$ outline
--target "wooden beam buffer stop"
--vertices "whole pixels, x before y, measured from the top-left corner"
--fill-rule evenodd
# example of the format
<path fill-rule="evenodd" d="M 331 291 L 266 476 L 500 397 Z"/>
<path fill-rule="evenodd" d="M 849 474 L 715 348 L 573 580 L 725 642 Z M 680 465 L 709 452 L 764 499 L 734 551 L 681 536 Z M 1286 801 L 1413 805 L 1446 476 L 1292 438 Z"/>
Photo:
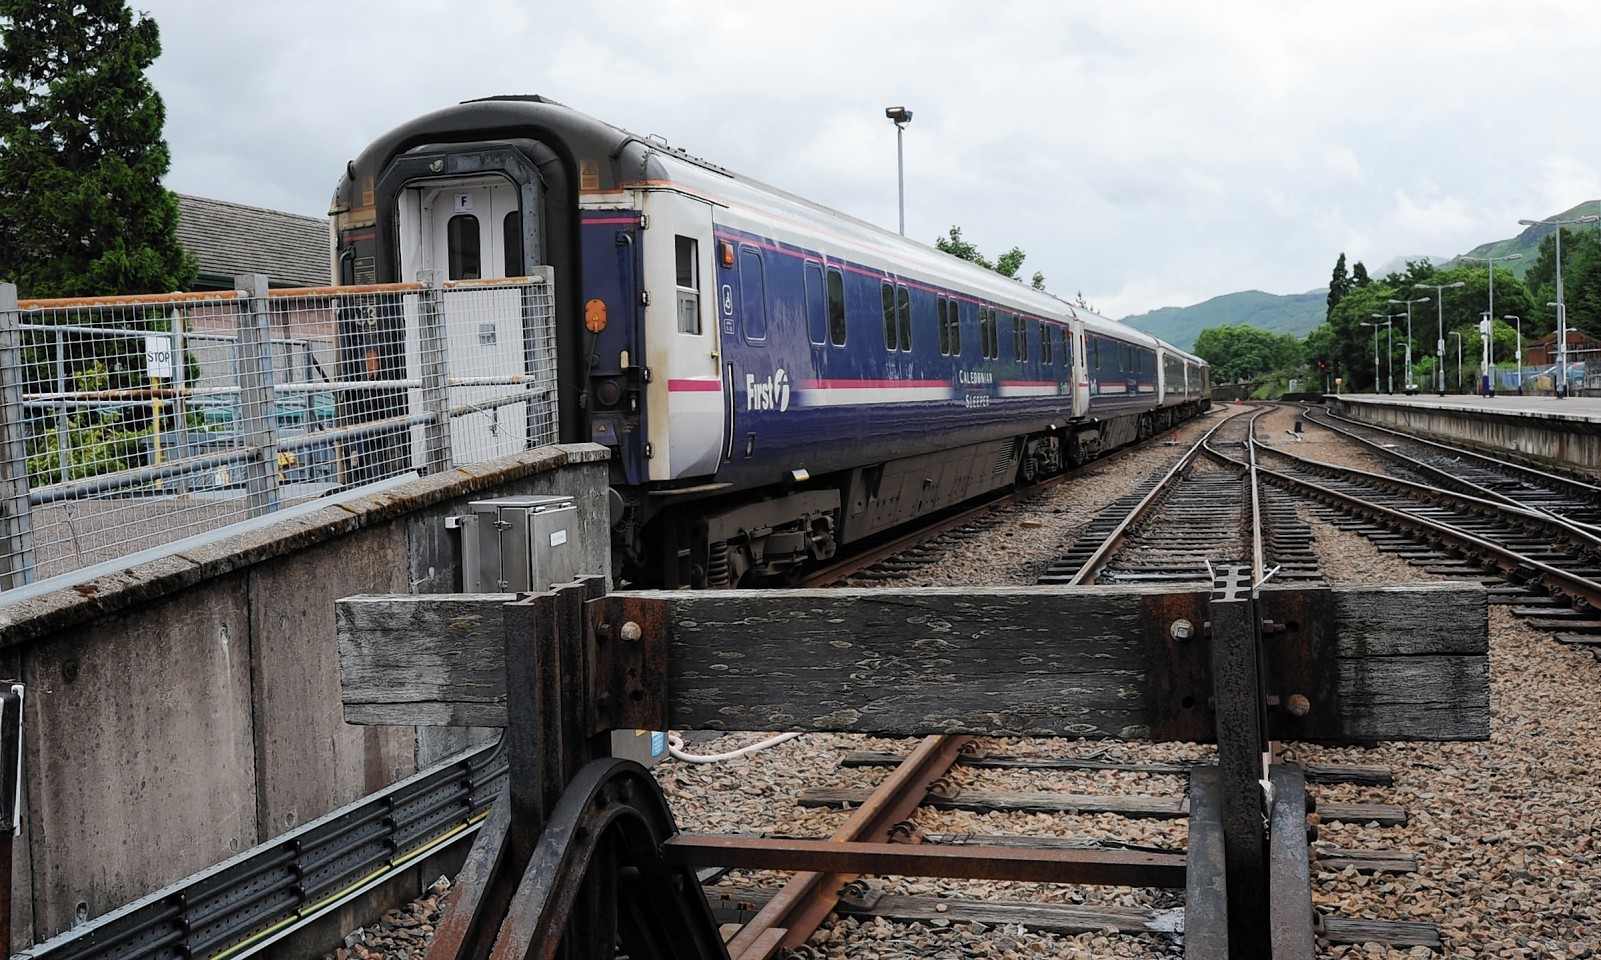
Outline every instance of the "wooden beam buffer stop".
<path fill-rule="evenodd" d="M 672 834 L 670 813 L 639 811 L 604 822 L 616 841 L 595 847 L 603 816 L 573 799 L 571 787 L 612 801 L 611 809 L 651 807 L 635 794 L 654 789 L 650 776 L 603 763 L 611 729 L 846 732 L 903 737 L 943 734 L 1217 742 L 1220 760 L 1191 776 L 1185 949 L 1236 957 L 1310 957 L 1314 941 L 1306 853 L 1304 778 L 1297 769 L 1263 765 L 1269 741 L 1483 740 L 1489 734 L 1487 598 L 1476 584 L 1434 583 L 1379 587 L 1253 587 L 1236 568 L 1222 571 L 1212 590 L 1165 587 L 1054 587 L 605 593 L 600 578 L 586 578 L 544 594 L 352 597 L 337 604 L 343 703 L 351 723 L 502 726 L 511 765 L 510 787 L 478 840 L 433 957 L 503 956 L 534 929 L 566 929 L 572 956 L 599 956 L 620 938 L 638 949 L 711 923 L 690 868 L 645 862 Z M 647 917 L 636 878 L 648 873 L 674 888 L 682 928 L 654 929 Z M 551 851 L 589 865 L 566 876 L 583 889 L 550 899 L 533 888 L 552 879 Z M 559 902 L 568 911 L 558 923 L 540 912 Z M 1306 893 L 1286 899 L 1276 891 L 1287 881 Z"/>

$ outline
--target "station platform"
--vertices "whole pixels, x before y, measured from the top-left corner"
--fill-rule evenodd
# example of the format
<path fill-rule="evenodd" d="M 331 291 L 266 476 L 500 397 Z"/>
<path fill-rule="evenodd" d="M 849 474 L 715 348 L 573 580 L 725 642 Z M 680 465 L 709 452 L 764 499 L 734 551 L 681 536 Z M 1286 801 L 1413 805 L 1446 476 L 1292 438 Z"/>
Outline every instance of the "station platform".
<path fill-rule="evenodd" d="M 1493 397 L 1470 395 L 1423 395 L 1358 394 L 1328 395 L 1324 398 L 1329 409 L 1351 418 L 1481 450 L 1492 455 L 1516 454 L 1527 460 L 1601 480 L 1601 397 L 1575 396 L 1564 398 L 1499 394 Z"/>

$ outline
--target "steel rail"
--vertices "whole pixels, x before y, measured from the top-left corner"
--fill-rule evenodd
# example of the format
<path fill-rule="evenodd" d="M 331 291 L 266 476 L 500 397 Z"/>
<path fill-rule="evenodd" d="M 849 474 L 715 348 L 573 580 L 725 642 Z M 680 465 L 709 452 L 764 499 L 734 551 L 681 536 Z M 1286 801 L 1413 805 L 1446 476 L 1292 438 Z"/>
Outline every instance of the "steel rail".
<path fill-rule="evenodd" d="M 1260 471 L 1271 480 L 1308 493 L 1316 499 L 1345 506 L 1366 515 L 1415 532 L 1425 533 L 1468 556 L 1490 561 L 1511 581 L 1539 580 L 1554 594 L 1577 598 L 1586 604 L 1601 609 L 1601 583 L 1568 572 L 1457 528 L 1385 506 L 1263 466 Z"/>
<path fill-rule="evenodd" d="M 1107 536 L 1099 547 L 1086 559 L 1078 572 L 1067 582 L 1067 586 L 1082 586 L 1093 582 L 1124 542 L 1134 524 L 1148 514 L 1167 492 L 1168 485 L 1183 471 L 1188 469 L 1211 437 L 1240 414 L 1237 413 L 1215 425 L 1202 435 L 1180 459 Z"/>
<path fill-rule="evenodd" d="M 1128 445 L 1071 470 L 1053 475 L 1024 488 L 982 501 L 947 517 L 897 536 L 804 576 L 801 582 L 804 587 L 820 587 L 832 585 L 883 561 L 999 508 L 1024 501 L 1064 482 L 1093 476 L 1135 452 L 1145 448 L 1151 441 Z"/>
<path fill-rule="evenodd" d="M 1550 472 L 1551 467 L 1539 468 L 1498 458 L 1461 447 L 1454 446 L 1379 425 L 1356 420 L 1328 410 L 1321 410 L 1317 417 L 1307 417 L 1320 426 L 1336 431 L 1365 443 L 1372 443 L 1343 427 L 1329 424 L 1328 419 L 1386 434 L 1428 447 L 1434 448 L 1441 452 L 1473 461 L 1487 468 L 1506 471 L 1518 475 L 1529 482 L 1562 487 L 1572 493 L 1601 500 L 1601 487 L 1573 477 Z M 1380 451 L 1390 453 L 1379 446 Z"/>
<path fill-rule="evenodd" d="M 1290 460 L 1312 471 L 1343 478 L 1351 478 L 1389 489 L 1397 493 L 1438 503 L 1454 502 L 1457 507 L 1486 515 L 1512 515 L 1559 533 L 1601 554 L 1601 535 L 1588 524 L 1579 524 L 1561 516 L 1514 501 L 1484 498 L 1356 468 L 1331 464 L 1267 447 L 1274 455 Z"/>
<path fill-rule="evenodd" d="M 1557 518 L 1566 523 L 1594 529 L 1594 525 L 1571 520 L 1557 512 L 1530 504 L 1451 473 L 1444 469 L 1410 456 L 1343 427 L 1317 418 L 1309 418 L 1315 423 L 1355 442 L 1386 458 L 1397 461 L 1457 491 L 1465 489 L 1472 494 Z M 1555 492 L 1592 498 L 1601 505 L 1601 488 L 1549 473 L 1542 473 L 1523 466 L 1437 443 L 1386 428 L 1365 424 L 1356 425 L 1426 446 L 1454 456 L 1474 460 L 1482 468 L 1507 472 L 1523 482 L 1566 489 Z"/>
<path fill-rule="evenodd" d="M 795 948 L 804 943 L 837 905 L 840 890 L 857 876 L 825 870 L 801 872 L 791 879 L 769 903 L 728 942 L 728 954 L 735 960 L 765 960 L 780 946 Z M 827 842 L 837 844 L 887 840 L 896 824 L 909 818 L 923 802 L 936 780 L 946 775 L 972 737 L 943 735 L 926 737 L 912 753 Z M 784 931 L 779 937 L 772 936 L 778 930 Z"/>

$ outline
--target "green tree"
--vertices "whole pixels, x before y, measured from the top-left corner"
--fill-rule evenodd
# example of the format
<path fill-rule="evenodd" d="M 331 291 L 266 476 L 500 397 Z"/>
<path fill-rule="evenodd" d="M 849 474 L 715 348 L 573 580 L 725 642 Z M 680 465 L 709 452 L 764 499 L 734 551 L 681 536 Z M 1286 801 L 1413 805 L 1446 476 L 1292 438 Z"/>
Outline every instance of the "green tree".
<path fill-rule="evenodd" d="M 1575 329 L 1592 333 L 1601 333 L 1601 238 L 1591 231 L 1576 232 L 1561 227 L 1563 297 L 1569 325 Z M 1534 260 L 1523 278 L 1533 300 L 1530 310 L 1534 317 L 1525 316 L 1524 330 L 1526 337 L 1534 330 L 1540 337 L 1556 329 L 1556 311 L 1545 304 L 1556 302 L 1556 233 L 1552 230 L 1541 239 Z M 1499 310 L 1499 288 L 1500 276 L 1498 272 L 1498 313 L 1513 312 Z"/>
<path fill-rule="evenodd" d="M 1013 279 L 1020 279 L 1017 274 L 1026 258 L 1025 251 L 1015 246 L 992 262 L 982 254 L 976 246 L 962 239 L 961 227 L 952 225 L 946 237 L 936 238 L 935 245 L 937 249 Z M 1031 279 L 1033 289 L 1045 291 L 1045 278 L 1042 273 L 1036 271 Z"/>
<path fill-rule="evenodd" d="M 1352 279 L 1347 270 L 1346 255 L 1342 252 L 1339 256 L 1332 274 L 1327 300 L 1327 315 L 1331 315 L 1338 304 L 1349 292 L 1352 287 Z"/>
<path fill-rule="evenodd" d="M 1358 260 L 1353 266 L 1352 271 L 1352 287 L 1364 287 L 1372 282 L 1364 263 Z"/>
<path fill-rule="evenodd" d="M 123 0 L 0 0 L 0 232 L 0 278 L 15 282 L 24 297 L 165 292 L 187 286 L 196 276 L 196 264 L 176 240 L 177 205 L 175 196 L 161 185 L 171 160 L 163 137 L 164 105 L 144 74 L 160 52 L 158 25 L 146 15 L 136 19 Z"/>
<path fill-rule="evenodd" d="M 1260 328 L 1242 324 L 1203 329 L 1197 336 L 1192 352 L 1211 363 L 1214 381 L 1222 383 L 1256 380 L 1272 372 L 1300 366 L 1302 362 L 1302 342 L 1294 336 L 1273 333 Z"/>

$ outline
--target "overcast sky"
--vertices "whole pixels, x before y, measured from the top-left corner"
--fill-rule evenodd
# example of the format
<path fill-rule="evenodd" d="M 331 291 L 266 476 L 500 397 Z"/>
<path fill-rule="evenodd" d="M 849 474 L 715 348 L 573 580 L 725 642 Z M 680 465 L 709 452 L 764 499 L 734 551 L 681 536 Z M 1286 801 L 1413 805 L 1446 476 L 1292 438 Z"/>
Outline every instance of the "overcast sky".
<path fill-rule="evenodd" d="M 414 116 L 463 99 L 534 92 L 892 230 L 897 226 L 895 131 L 883 108 L 901 104 L 915 112 L 905 135 L 907 235 L 929 243 L 954 225 L 991 257 L 1018 244 L 1058 296 L 1082 295 L 1114 318 L 1251 288 L 1286 295 L 1324 286 L 1341 251 L 1377 271 L 1399 256 L 1449 256 L 1518 232 L 1517 219 L 1548 217 L 1601 194 L 1600 4 L 1581 0 L 1526 0 L 1522 3 L 1256 0 L 1148 0 L 715 2 L 324 0 L 129 0 L 160 23 L 164 52 L 150 73 L 165 102 L 173 163 L 167 186 L 179 192 L 321 216 L 345 163 L 375 137 Z"/>

